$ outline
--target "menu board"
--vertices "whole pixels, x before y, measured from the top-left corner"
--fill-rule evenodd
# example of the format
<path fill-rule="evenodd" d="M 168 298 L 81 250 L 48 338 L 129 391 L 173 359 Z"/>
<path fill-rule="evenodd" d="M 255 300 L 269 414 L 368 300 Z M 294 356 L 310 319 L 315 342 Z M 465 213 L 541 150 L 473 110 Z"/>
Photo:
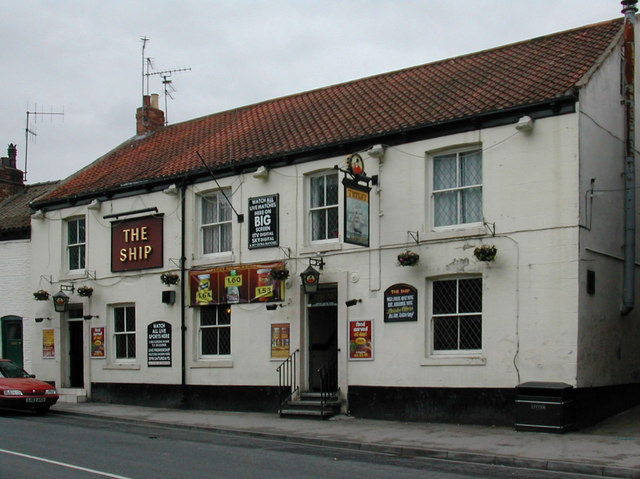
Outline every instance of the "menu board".
<path fill-rule="evenodd" d="M 395 284 L 386 289 L 384 295 L 384 322 L 417 321 L 417 289 L 407 284 Z"/>
<path fill-rule="evenodd" d="M 148 325 L 147 332 L 147 336 L 148 344 L 147 348 L 148 364 L 149 367 L 171 367 L 171 324 L 163 321 L 157 321 Z"/>
<path fill-rule="evenodd" d="M 373 360 L 373 320 L 349 320 L 349 337 L 350 345 L 349 360 Z"/>
<path fill-rule="evenodd" d="M 91 358 L 105 358 L 105 327 L 95 327 L 91 329 Z"/>

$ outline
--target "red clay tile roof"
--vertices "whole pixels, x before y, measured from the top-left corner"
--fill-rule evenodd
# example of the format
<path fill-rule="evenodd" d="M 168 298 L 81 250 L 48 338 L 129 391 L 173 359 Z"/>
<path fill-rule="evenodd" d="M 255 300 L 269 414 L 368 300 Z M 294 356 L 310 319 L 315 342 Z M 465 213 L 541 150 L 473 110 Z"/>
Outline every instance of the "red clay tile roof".
<path fill-rule="evenodd" d="M 406 130 L 550 100 L 567 94 L 597 63 L 621 31 L 622 18 L 502 47 L 276 99 L 168 126 L 143 139 L 133 139 L 69 178 L 47 200 L 104 191 L 131 182 L 158 180 L 204 168 L 195 151 L 200 152 L 212 167 L 237 164 L 257 159 L 266 159 Z"/>

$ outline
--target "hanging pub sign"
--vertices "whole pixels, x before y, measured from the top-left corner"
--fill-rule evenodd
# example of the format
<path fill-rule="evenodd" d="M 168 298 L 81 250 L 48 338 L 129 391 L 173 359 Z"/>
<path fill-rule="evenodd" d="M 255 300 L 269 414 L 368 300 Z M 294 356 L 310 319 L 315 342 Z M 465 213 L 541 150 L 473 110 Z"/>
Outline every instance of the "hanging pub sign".
<path fill-rule="evenodd" d="M 347 243 L 368 247 L 370 234 L 369 229 L 369 209 L 370 187 L 361 185 L 354 181 L 345 178 L 342 182 L 344 186 L 344 206 L 345 210 L 344 215 L 344 225 L 345 237 L 344 241 Z"/>
<path fill-rule="evenodd" d="M 275 279 L 271 273 L 273 269 L 278 270 L 284 269 L 285 266 L 283 262 L 271 263 L 229 266 L 203 270 L 193 270 L 189 272 L 190 306 L 225 304 L 271 302 L 278 302 L 284 300 L 284 280 Z"/>
<path fill-rule="evenodd" d="M 384 322 L 417 321 L 417 289 L 407 284 L 394 284 L 385 290 L 384 295 Z"/>
<path fill-rule="evenodd" d="M 248 248 L 251 249 L 271 247 L 275 247 L 279 246 L 278 229 L 279 218 L 278 214 L 279 194 L 274 194 L 265 196 L 249 198 L 249 203 L 248 207 L 249 215 L 249 229 Z"/>
<path fill-rule="evenodd" d="M 115 272 L 163 267 L 163 216 L 149 216 L 127 220 L 112 222 L 111 271 Z"/>
<path fill-rule="evenodd" d="M 171 367 L 171 324 L 164 321 L 157 321 L 148 325 L 147 330 L 147 354 L 149 367 Z"/>

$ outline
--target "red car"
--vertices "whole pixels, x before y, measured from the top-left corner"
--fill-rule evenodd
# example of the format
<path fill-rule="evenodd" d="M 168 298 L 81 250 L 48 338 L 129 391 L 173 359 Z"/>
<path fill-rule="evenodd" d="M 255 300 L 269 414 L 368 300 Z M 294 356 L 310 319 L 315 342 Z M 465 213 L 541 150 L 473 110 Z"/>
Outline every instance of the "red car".
<path fill-rule="evenodd" d="M 30 375 L 19 366 L 10 360 L 4 359 L 0 359 L 0 408 L 21 409 L 33 410 L 37 413 L 44 414 L 48 411 L 50 407 L 56 403 L 59 397 L 55 388 L 46 382 L 35 379 L 35 375 Z"/>

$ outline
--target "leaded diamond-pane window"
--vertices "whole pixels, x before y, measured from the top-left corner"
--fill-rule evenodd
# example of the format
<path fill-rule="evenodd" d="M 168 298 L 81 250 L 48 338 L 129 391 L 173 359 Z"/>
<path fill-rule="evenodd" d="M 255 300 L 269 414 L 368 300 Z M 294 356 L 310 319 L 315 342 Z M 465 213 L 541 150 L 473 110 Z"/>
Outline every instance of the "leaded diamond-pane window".
<path fill-rule="evenodd" d="M 316 241 L 338 238 L 339 232 L 338 195 L 339 197 L 338 177 L 337 173 L 332 172 L 327 174 L 310 177 L 310 198 L 309 196 L 310 212 L 311 240 Z"/>
<path fill-rule="evenodd" d="M 199 328 L 200 344 L 200 354 L 202 357 L 215 356 L 229 356 L 231 352 L 231 311 L 229 305 L 218 305 L 216 306 L 208 306 L 200 308 L 200 324 Z"/>
<path fill-rule="evenodd" d="M 432 292 L 433 296 L 432 303 L 433 312 L 432 317 L 433 351 L 440 351 L 480 350 L 482 346 L 482 279 L 478 278 L 437 281 L 433 282 Z"/>
<path fill-rule="evenodd" d="M 483 217 L 482 212 L 482 150 L 473 150 L 434 156 L 433 165 L 434 227 L 481 222 Z"/>

